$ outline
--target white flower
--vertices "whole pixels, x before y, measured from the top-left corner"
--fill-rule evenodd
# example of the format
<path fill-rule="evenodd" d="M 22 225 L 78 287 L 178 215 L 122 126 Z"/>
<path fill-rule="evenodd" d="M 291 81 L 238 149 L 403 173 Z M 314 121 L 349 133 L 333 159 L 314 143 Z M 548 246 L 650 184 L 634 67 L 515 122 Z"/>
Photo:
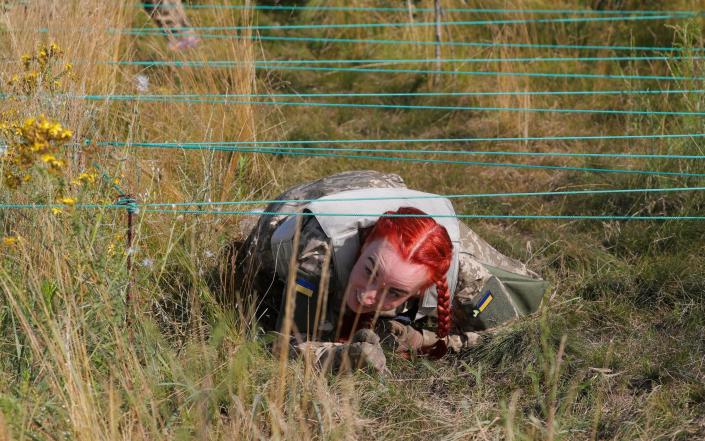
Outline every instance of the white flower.
<path fill-rule="evenodd" d="M 146 259 L 143 259 L 142 263 L 141 263 L 143 267 L 145 267 L 149 268 L 153 266 L 154 262 L 154 260 L 149 258 L 144 258 Z"/>
<path fill-rule="evenodd" d="M 138 91 L 143 93 L 149 91 L 149 79 L 146 75 L 142 74 L 138 74 L 137 76 L 136 74 L 135 81 L 136 87 Z"/>

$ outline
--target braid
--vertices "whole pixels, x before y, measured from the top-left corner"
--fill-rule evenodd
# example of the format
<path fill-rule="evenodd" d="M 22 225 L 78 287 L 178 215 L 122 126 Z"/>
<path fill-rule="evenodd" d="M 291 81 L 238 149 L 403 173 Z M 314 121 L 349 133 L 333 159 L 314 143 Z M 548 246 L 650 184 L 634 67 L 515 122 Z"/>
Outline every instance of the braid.
<path fill-rule="evenodd" d="M 444 277 L 436 282 L 437 300 L 437 331 L 436 331 L 438 338 L 445 338 L 449 333 L 451 322 L 451 313 L 450 296 L 447 281 L 445 277 Z"/>

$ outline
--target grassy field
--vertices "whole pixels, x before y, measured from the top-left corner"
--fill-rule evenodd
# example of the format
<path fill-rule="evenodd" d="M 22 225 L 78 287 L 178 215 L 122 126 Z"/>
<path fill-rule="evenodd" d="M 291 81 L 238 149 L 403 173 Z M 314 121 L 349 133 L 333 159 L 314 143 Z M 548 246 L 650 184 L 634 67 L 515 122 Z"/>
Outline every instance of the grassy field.
<path fill-rule="evenodd" d="M 387 353 L 391 374 L 383 379 L 365 372 L 338 376 L 318 373 L 305 360 L 279 361 L 245 301 L 236 308 L 220 306 L 206 281 L 228 243 L 243 236 L 248 219 L 234 215 L 139 212 L 135 217 L 135 241 L 127 253 L 125 209 L 71 209 L 72 203 L 114 204 L 120 187 L 141 202 L 244 201 L 272 198 L 291 185 L 344 170 L 371 169 L 398 172 L 411 188 L 446 194 L 697 187 L 705 185 L 703 159 L 425 154 L 415 158 L 609 169 L 661 171 L 672 174 L 610 173 L 548 168 L 530 168 L 202 150 L 106 147 L 99 142 L 185 142 L 608 136 L 704 133 L 701 115 L 536 112 L 526 109 L 594 109 L 704 112 L 703 79 L 650 79 L 643 76 L 703 77 L 703 19 L 697 16 L 638 21 L 495 23 L 444 28 L 442 41 L 498 43 L 494 46 L 442 46 L 443 59 L 493 58 L 506 60 L 441 64 L 442 74 L 402 72 L 352 72 L 255 69 L 254 61 L 285 59 L 434 59 L 436 47 L 412 42 L 434 40 L 434 27 L 238 31 L 241 36 L 300 36 L 405 41 L 409 44 L 274 41 L 208 37 L 224 33 L 207 30 L 198 49 L 174 54 L 160 36 L 122 35 L 114 30 L 152 27 L 137 3 L 66 0 L 10 6 L 1 14 L 2 92 L 14 96 L 0 101 L 1 123 L 8 124 L 0 139 L 12 149 L 36 144 L 39 122 L 21 128 L 27 119 L 44 115 L 72 132 L 69 140 L 56 136 L 17 167 L 4 160 L 0 172 L 20 175 L 20 185 L 0 184 L 0 203 L 68 204 L 62 209 L 0 209 L 0 440 L 69 439 L 333 439 L 680 440 L 705 438 L 705 222 L 693 220 L 474 219 L 467 223 L 501 251 L 526 262 L 553 284 L 540 313 L 487 334 L 478 348 L 438 361 L 406 360 Z M 482 215 L 703 216 L 705 199 L 702 191 L 632 193 L 462 199 L 456 202 L 457 213 Z M 307 98 L 317 102 L 514 108 L 510 111 L 296 106 L 252 103 L 274 98 L 238 98 L 241 104 L 90 100 L 65 95 L 478 92 L 649 90 L 673 93 Z M 703 137 L 670 138 L 353 144 L 365 148 L 616 154 L 703 155 Z M 433 14 L 417 12 L 262 11 L 188 10 L 194 26 L 418 22 L 433 21 Z M 444 8 L 583 9 L 594 6 L 657 10 L 692 9 L 701 5 L 691 1 L 442 1 Z M 116 65 L 117 60 L 237 60 L 243 63 L 220 68 Z M 680 52 L 500 46 L 504 43 L 676 47 Z M 434 2 L 329 1 L 311 1 L 308 5 L 432 7 Z M 445 21 L 537 18 L 529 14 L 448 12 Z M 366 62 L 345 67 L 436 70 L 436 62 L 401 64 Z M 517 75 L 538 72 L 614 75 L 622 78 L 536 77 Z M 579 57 L 639 57 L 678 54 L 669 60 L 575 60 Z M 518 57 L 563 57 L 569 60 L 506 61 Z M 136 76 L 147 76 L 150 90 L 138 92 Z M 38 55 L 54 41 L 63 53 Z M 487 75 L 457 74 L 457 70 L 495 72 Z M 35 55 L 23 68 L 22 54 Z"/>

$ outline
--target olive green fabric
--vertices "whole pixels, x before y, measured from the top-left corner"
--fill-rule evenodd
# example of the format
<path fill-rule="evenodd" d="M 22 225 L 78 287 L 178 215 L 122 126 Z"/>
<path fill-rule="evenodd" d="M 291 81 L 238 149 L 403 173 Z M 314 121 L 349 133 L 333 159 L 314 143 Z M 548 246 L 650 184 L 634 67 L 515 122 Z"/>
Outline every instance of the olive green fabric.
<path fill-rule="evenodd" d="M 488 329 L 519 317 L 525 316 L 535 312 L 539 309 L 544 295 L 549 285 L 546 281 L 532 277 L 510 272 L 488 265 L 483 265 L 492 275 L 485 283 L 484 287 L 472 300 L 473 314 L 468 318 L 472 323 L 472 327 L 478 330 Z"/>

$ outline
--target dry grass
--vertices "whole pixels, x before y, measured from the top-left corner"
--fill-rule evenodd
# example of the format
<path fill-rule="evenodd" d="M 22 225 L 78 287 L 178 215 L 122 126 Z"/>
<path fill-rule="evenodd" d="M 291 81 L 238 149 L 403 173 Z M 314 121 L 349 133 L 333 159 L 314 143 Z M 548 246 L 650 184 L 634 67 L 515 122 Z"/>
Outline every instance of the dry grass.
<path fill-rule="evenodd" d="M 705 436 L 704 337 L 703 227 L 701 223 L 571 222 L 536 221 L 474 222 L 471 226 L 506 253 L 529 262 L 555 286 L 541 314 L 497 331 L 475 350 L 438 362 L 401 359 L 388 354 L 392 375 L 384 380 L 361 372 L 351 376 L 324 376 L 302 359 L 288 363 L 280 379 L 280 363 L 246 309 L 234 311 L 217 304 L 204 281 L 224 245 L 242 233 L 239 217 L 139 214 L 132 277 L 126 272 L 125 215 L 121 210 L 67 210 L 59 216 L 43 210 L 1 210 L 0 236 L 20 236 L 17 244 L 0 248 L 0 439 L 370 439 L 696 439 Z M 269 43 L 244 40 L 205 40 L 197 50 L 180 54 L 169 52 L 161 38 L 117 36 L 107 29 L 144 26 L 147 18 L 133 4 L 74 0 L 13 7 L 2 16 L 4 56 L 13 59 L 55 39 L 75 63 L 77 79 L 66 91 L 77 94 L 136 94 L 135 75 L 148 75 L 152 93 L 241 93 L 283 91 L 573 90 L 668 87 L 677 85 L 599 80 L 532 80 L 514 77 L 383 75 L 255 71 L 253 64 L 217 69 L 117 66 L 107 62 L 142 59 L 241 60 L 288 58 L 432 58 L 432 46 Z M 0 101 L 24 117 L 45 113 L 75 131 L 75 139 L 159 142 L 282 139 L 542 136 L 702 132 L 701 120 L 687 117 L 614 117 L 513 112 L 460 112 L 338 109 L 181 103 L 93 102 L 39 94 L 24 101 Z M 66 151 L 69 180 L 96 161 L 141 201 L 243 200 L 274 196 L 291 184 L 356 167 L 399 172 L 411 187 L 442 193 L 471 193 L 583 188 L 702 185 L 702 180 L 390 162 L 130 148 L 76 147 Z M 580 44 L 703 45 L 699 19 L 663 23 L 561 24 L 452 28 L 445 37 L 466 41 L 561 42 Z M 702 214 L 703 196 L 694 194 L 471 200 L 458 204 L 459 213 Z M 702 109 L 702 94 L 637 96 L 458 98 L 457 105 L 532 107 Z M 702 62 L 501 64 L 455 66 L 461 70 L 536 71 L 702 75 Z M 703 152 L 700 139 L 670 141 L 473 143 L 467 149 L 547 151 Z M 193 24 L 222 26 L 253 23 L 354 22 L 409 20 L 409 14 L 261 14 L 193 12 Z M 533 163 L 704 172 L 695 161 L 620 161 L 538 158 Z M 15 191 L 0 187 L 0 202 L 48 202 L 65 190 L 55 178 L 39 174 L 36 181 Z M 585 52 L 510 48 L 447 47 L 443 57 L 494 57 L 581 56 Z M 433 28 L 321 31 L 330 37 L 433 40 Z M 584 1 L 551 2 L 514 0 L 506 2 L 444 2 L 445 7 L 584 8 Z M 75 192 L 81 202 L 113 201 L 117 194 L 106 182 Z M 688 1 L 639 3 L 626 1 L 623 8 L 693 8 Z M 310 2 L 321 5 L 378 6 L 375 1 Z M 130 279 L 134 280 L 135 302 L 126 309 L 124 297 Z M 417 98 L 409 104 L 447 104 L 446 99 Z M 3 67 L 3 82 L 21 66 L 9 63 Z M 465 14 L 450 13 L 446 20 L 467 19 Z M 607 51 L 592 51 L 591 56 L 612 55 Z"/>

